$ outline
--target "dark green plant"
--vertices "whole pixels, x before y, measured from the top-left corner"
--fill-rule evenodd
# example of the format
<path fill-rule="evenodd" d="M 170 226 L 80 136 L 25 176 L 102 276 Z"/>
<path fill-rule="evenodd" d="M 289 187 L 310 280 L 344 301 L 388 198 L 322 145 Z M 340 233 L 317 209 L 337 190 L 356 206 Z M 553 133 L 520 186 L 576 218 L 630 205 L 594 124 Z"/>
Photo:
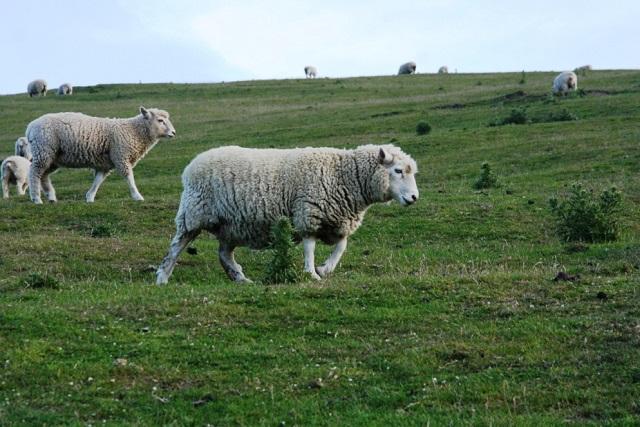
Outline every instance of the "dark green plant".
<path fill-rule="evenodd" d="M 489 123 L 489 126 L 499 126 L 511 124 L 526 124 L 530 122 L 530 120 L 526 111 L 523 107 L 518 109 L 512 109 L 510 115 L 500 120 L 495 120 Z"/>
<path fill-rule="evenodd" d="M 549 200 L 551 210 L 556 220 L 556 228 L 559 236 L 566 241 L 601 242 L 616 240 L 619 230 L 619 218 L 621 209 L 622 195 L 615 187 L 602 191 L 599 195 L 595 195 L 593 190 L 584 188 L 582 184 L 576 183 L 571 186 L 568 196 L 563 200 L 554 197 Z"/>
<path fill-rule="evenodd" d="M 526 82 L 526 77 L 524 69 L 521 74 L 521 80 L 518 82 L 521 84 L 525 84 Z"/>
<path fill-rule="evenodd" d="M 483 162 L 481 168 L 481 172 L 480 177 L 473 183 L 473 188 L 478 190 L 485 189 L 498 186 L 497 179 L 488 162 Z"/>
<path fill-rule="evenodd" d="M 272 239 L 271 249 L 273 249 L 273 257 L 267 266 L 266 276 L 264 282 L 268 284 L 285 283 L 295 283 L 301 281 L 304 275 L 298 263 L 295 262 L 294 255 L 295 244 L 293 239 L 294 231 L 291 223 L 288 218 L 282 217 L 271 227 L 271 241 Z"/>
<path fill-rule="evenodd" d="M 45 288 L 52 289 L 58 289 L 59 285 L 58 281 L 52 276 L 46 274 L 42 275 L 38 272 L 29 274 L 26 278 L 22 279 L 21 284 L 23 287 L 35 289 Z"/>
<path fill-rule="evenodd" d="M 425 121 L 419 121 L 417 125 L 416 126 L 416 133 L 419 135 L 424 135 L 428 134 L 431 130 L 431 126 Z"/>
<path fill-rule="evenodd" d="M 578 120 L 578 117 L 574 114 L 570 112 L 566 109 L 563 109 L 559 112 L 551 112 L 546 116 L 538 119 L 534 119 L 533 122 L 537 123 L 544 122 L 552 122 L 573 121 Z"/>

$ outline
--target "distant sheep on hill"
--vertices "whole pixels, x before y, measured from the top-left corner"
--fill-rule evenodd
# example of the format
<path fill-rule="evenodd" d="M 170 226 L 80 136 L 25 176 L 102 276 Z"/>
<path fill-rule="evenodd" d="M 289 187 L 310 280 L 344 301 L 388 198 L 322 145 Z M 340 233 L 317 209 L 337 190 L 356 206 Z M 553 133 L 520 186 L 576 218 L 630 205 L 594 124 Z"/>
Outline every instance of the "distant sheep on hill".
<path fill-rule="evenodd" d="M 441 66 L 438 71 L 438 74 L 448 74 L 448 67 L 446 66 Z"/>
<path fill-rule="evenodd" d="M 560 94 L 565 95 L 571 90 L 577 90 L 577 83 L 578 81 L 577 76 L 574 72 L 566 71 L 561 73 L 554 79 L 553 84 L 552 90 L 554 94 Z"/>
<path fill-rule="evenodd" d="M 7 157 L 0 166 L 0 174 L 2 185 L 3 198 L 9 198 L 9 184 L 16 184 L 18 195 L 24 195 L 28 186 L 28 175 L 31 162 L 31 154 L 28 142 L 24 136 L 17 139 L 15 146 L 15 155 Z"/>
<path fill-rule="evenodd" d="M 57 198 L 48 175 L 60 167 L 83 168 L 87 167 L 95 170 L 95 180 L 86 195 L 86 202 L 93 202 L 98 188 L 114 168 L 127 180 L 131 196 L 135 200 L 144 200 L 135 183 L 133 169 L 139 160 L 157 143 L 159 138 L 175 136 L 175 130 L 166 111 L 140 107 L 140 114 L 132 118 L 120 119 L 92 117 L 79 113 L 62 113 L 46 114 L 31 122 L 25 131 L 34 157 L 29 177 L 30 195 L 33 203 L 42 204 L 40 193 L 43 187 L 49 201 L 55 202 Z"/>
<path fill-rule="evenodd" d="M 182 250 L 204 230 L 214 233 L 219 241 L 219 259 L 227 275 L 236 282 L 247 282 L 241 266 L 234 260 L 234 249 L 240 245 L 260 249 L 269 246 L 270 227 L 282 217 L 290 218 L 297 235 L 302 239 L 304 248 L 304 270 L 317 280 L 334 271 L 346 247 L 348 237 L 360 226 L 366 211 L 371 204 L 395 200 L 404 206 L 412 205 L 419 196 L 414 174 L 418 172 L 416 164 L 411 157 L 392 145 L 365 145 L 352 150 L 341 150 L 330 148 L 270 149 L 250 149 L 233 146 L 212 149 L 200 154 L 186 167 L 182 175 L 183 191 L 175 222 L 177 229 L 167 254 L 157 270 L 157 284 L 167 283 Z M 336 245 L 331 255 L 323 265 L 316 267 L 314 257 L 316 240 Z"/>
<path fill-rule="evenodd" d="M 73 91 L 73 87 L 68 83 L 65 83 L 59 86 L 57 93 L 59 95 L 72 95 Z"/>
<path fill-rule="evenodd" d="M 408 62 L 406 63 L 401 65 L 398 72 L 398 75 L 413 74 L 415 74 L 416 70 L 417 67 L 415 62 Z"/>
<path fill-rule="evenodd" d="M 35 95 L 42 96 L 46 96 L 47 88 L 47 84 L 45 80 L 41 79 L 36 79 L 38 80 L 31 81 L 28 85 L 27 91 L 30 97 L 37 96 Z"/>
<path fill-rule="evenodd" d="M 317 74 L 317 68 L 313 66 L 306 66 L 304 69 L 306 78 L 316 78 Z"/>

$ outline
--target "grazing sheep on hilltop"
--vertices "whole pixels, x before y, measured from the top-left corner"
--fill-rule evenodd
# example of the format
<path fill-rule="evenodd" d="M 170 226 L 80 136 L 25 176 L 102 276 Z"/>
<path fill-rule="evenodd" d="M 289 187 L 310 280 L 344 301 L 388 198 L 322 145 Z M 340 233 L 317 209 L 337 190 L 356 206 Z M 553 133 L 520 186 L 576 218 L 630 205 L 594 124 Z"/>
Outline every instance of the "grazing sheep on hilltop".
<path fill-rule="evenodd" d="M 15 155 L 7 157 L 0 166 L 0 173 L 2 185 L 3 198 L 9 198 L 9 184 L 16 184 L 19 195 L 24 195 L 28 185 L 28 175 L 31 162 L 31 153 L 27 139 L 24 137 L 19 137 L 15 144 Z"/>
<path fill-rule="evenodd" d="M 446 66 L 441 66 L 438 71 L 438 74 L 448 74 L 448 67 Z"/>
<path fill-rule="evenodd" d="M 575 73 L 570 71 L 566 71 L 561 73 L 554 79 L 553 84 L 552 90 L 554 94 L 559 94 L 566 95 L 569 90 L 577 90 L 577 83 L 578 79 Z"/>
<path fill-rule="evenodd" d="M 416 66 L 417 67 L 415 62 L 408 62 L 406 63 L 401 65 L 398 72 L 398 75 L 413 74 L 415 74 L 416 70 Z"/>
<path fill-rule="evenodd" d="M 39 95 L 46 96 L 47 88 L 47 84 L 45 80 L 41 79 L 37 79 L 29 83 L 28 86 L 27 91 L 30 97 L 32 97 L 35 95 Z"/>
<path fill-rule="evenodd" d="M 72 95 L 73 91 L 73 87 L 68 83 L 65 83 L 59 86 L 57 93 L 59 95 Z"/>
<path fill-rule="evenodd" d="M 317 74 L 317 68 L 313 66 L 306 66 L 304 69 L 306 78 L 316 78 Z"/>
<path fill-rule="evenodd" d="M 417 171 L 416 161 L 393 145 L 378 146 L 367 145 L 351 150 L 341 150 L 329 148 L 278 149 L 250 149 L 233 146 L 213 149 L 200 154 L 185 168 L 182 178 L 184 188 L 176 219 L 177 230 L 167 254 L 157 270 L 157 284 L 167 284 L 180 252 L 205 229 L 214 234 L 219 239 L 219 259 L 227 275 L 236 282 L 249 282 L 233 255 L 235 247 L 244 246 L 259 249 L 269 246 L 270 227 L 281 217 L 290 218 L 296 233 L 303 241 L 305 270 L 316 279 L 326 276 L 334 270 L 347 246 L 347 239 L 360 225 L 366 211 L 371 204 L 395 199 L 404 206 L 412 205 L 419 197 L 414 175 Z M 328 244 L 337 245 L 323 266 L 315 267 L 314 254 L 316 239 Z"/>
<path fill-rule="evenodd" d="M 144 200 L 135 183 L 133 169 L 139 160 L 157 143 L 160 137 L 175 137 L 175 130 L 166 111 L 140 107 L 140 114 L 132 118 L 118 119 L 93 117 L 78 113 L 60 113 L 43 115 L 29 124 L 26 132 L 33 155 L 33 161 L 29 177 L 30 195 L 33 202 L 38 204 L 42 203 L 40 192 L 42 186 L 49 201 L 56 201 L 55 191 L 48 175 L 60 167 L 82 168 L 87 167 L 95 170 L 95 180 L 86 195 L 86 202 L 93 202 L 98 188 L 114 168 L 127 180 L 132 198 L 136 200 Z"/>

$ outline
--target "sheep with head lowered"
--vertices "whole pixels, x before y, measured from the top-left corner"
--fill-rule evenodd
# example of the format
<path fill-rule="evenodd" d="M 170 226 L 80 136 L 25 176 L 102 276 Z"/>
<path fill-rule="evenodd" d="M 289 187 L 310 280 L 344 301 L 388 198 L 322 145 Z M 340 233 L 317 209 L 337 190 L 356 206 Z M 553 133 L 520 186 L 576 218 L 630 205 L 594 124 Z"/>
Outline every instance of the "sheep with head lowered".
<path fill-rule="evenodd" d="M 167 283 L 181 251 L 204 230 L 211 232 L 219 241 L 219 259 L 227 275 L 236 282 L 248 282 L 242 268 L 234 259 L 234 249 L 242 245 L 261 250 L 269 245 L 271 226 L 282 217 L 290 218 L 297 237 L 302 238 L 304 253 L 304 270 L 316 279 L 326 276 L 334 270 L 347 246 L 347 239 L 360 226 L 366 211 L 371 204 L 395 200 L 406 207 L 417 201 L 419 194 L 415 179 L 417 164 L 412 158 L 393 145 L 365 145 L 352 150 L 342 150 L 329 148 L 273 149 L 251 149 L 234 146 L 212 149 L 197 156 L 185 169 L 182 176 L 183 190 L 175 222 L 177 230 L 166 256 L 157 269 L 157 284 Z M 336 247 L 323 265 L 315 267 L 314 255 L 316 239 Z"/>
<path fill-rule="evenodd" d="M 57 93 L 59 95 L 72 95 L 73 93 L 73 87 L 68 83 L 63 83 L 63 84 L 59 86 Z"/>
<path fill-rule="evenodd" d="M 402 64 L 399 68 L 398 75 L 402 75 L 415 74 L 416 70 L 417 67 L 415 62 L 409 62 Z"/>
<path fill-rule="evenodd" d="M 175 136 L 175 130 L 166 111 L 157 109 L 140 107 L 140 115 L 124 119 L 95 117 L 73 112 L 46 114 L 31 122 L 28 126 L 26 132 L 33 156 L 29 177 L 30 196 L 34 203 L 41 204 L 41 187 L 45 192 L 48 200 L 53 202 L 57 200 L 49 175 L 59 167 L 82 168 L 92 168 L 95 172 L 94 182 L 86 195 L 86 202 L 93 202 L 98 188 L 114 168 L 127 180 L 131 196 L 135 200 L 144 200 L 135 184 L 133 168 L 161 138 Z"/>
<path fill-rule="evenodd" d="M 42 79 L 39 79 L 32 81 L 28 84 L 27 91 L 28 95 L 31 97 L 38 95 L 39 96 L 46 96 L 47 90 L 47 82 Z"/>
<path fill-rule="evenodd" d="M 28 178 L 29 168 L 31 164 L 31 152 L 26 137 L 19 137 L 15 144 L 15 155 L 7 157 L 0 166 L 0 178 L 2 182 L 2 186 L 3 198 L 9 198 L 9 184 L 16 184 L 18 195 L 24 195 L 28 186 Z"/>
<path fill-rule="evenodd" d="M 447 66 L 441 66 L 438 70 L 438 74 L 448 74 L 449 71 Z"/>
<path fill-rule="evenodd" d="M 304 69 L 306 78 L 316 78 L 317 74 L 317 68 L 313 66 L 305 66 Z"/>
<path fill-rule="evenodd" d="M 577 76 L 574 72 L 566 71 L 561 73 L 554 79 L 552 88 L 553 94 L 560 94 L 565 95 L 571 90 L 577 90 L 577 83 L 578 81 Z"/>

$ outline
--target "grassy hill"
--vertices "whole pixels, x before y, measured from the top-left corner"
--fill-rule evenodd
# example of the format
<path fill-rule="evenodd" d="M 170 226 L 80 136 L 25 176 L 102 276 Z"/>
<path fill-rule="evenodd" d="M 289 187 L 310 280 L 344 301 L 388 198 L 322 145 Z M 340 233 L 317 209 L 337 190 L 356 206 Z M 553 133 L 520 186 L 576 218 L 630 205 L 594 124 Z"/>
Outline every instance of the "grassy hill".
<path fill-rule="evenodd" d="M 555 100 L 549 94 L 554 73 L 511 74 L 465 74 L 242 82 L 218 84 L 105 85 L 77 89 L 73 96 L 30 99 L 25 95 L 0 96 L 0 158 L 10 154 L 29 121 L 47 112 L 78 111 L 98 116 L 129 117 L 142 105 L 169 110 L 178 137 L 160 142 L 134 170 L 145 202 L 130 201 L 125 181 L 115 173 L 103 184 L 92 206 L 83 202 L 92 180 L 90 171 L 65 169 L 52 176 L 60 202 L 38 206 L 15 196 L 0 203 L 0 425 L 68 424 L 213 425 L 558 425 L 562 424 L 627 425 L 640 423 L 640 306 L 639 302 L 640 264 L 640 71 L 594 71 L 580 79 L 581 94 Z M 168 250 L 181 188 L 180 172 L 196 154 L 212 147 L 233 144 L 252 147 L 354 146 L 392 141 L 418 160 L 421 198 L 415 206 L 379 205 L 370 209 L 335 273 L 328 280 L 292 285 L 233 285 L 217 262 L 217 240 L 204 235 L 195 241 L 196 255 L 183 254 L 168 286 L 156 287 L 153 270 Z M 613 185 L 622 190 L 624 201 L 621 236 L 615 242 L 568 248 L 556 234 L 547 199 L 564 192 L 576 180 L 598 191 Z M 236 256 L 250 278 L 261 279 L 270 254 L 240 249 Z M 500 187 L 482 191 L 471 188 L 486 160 L 498 175 Z M 522 108 L 536 124 L 488 126 Z M 565 110 L 578 120 L 548 122 L 548 116 Z M 427 136 L 417 136 L 415 125 L 425 119 L 433 128 Z M 578 281 L 551 281 L 560 270 L 579 277 Z M 316 259 L 324 259 L 331 249 L 321 245 Z"/>

